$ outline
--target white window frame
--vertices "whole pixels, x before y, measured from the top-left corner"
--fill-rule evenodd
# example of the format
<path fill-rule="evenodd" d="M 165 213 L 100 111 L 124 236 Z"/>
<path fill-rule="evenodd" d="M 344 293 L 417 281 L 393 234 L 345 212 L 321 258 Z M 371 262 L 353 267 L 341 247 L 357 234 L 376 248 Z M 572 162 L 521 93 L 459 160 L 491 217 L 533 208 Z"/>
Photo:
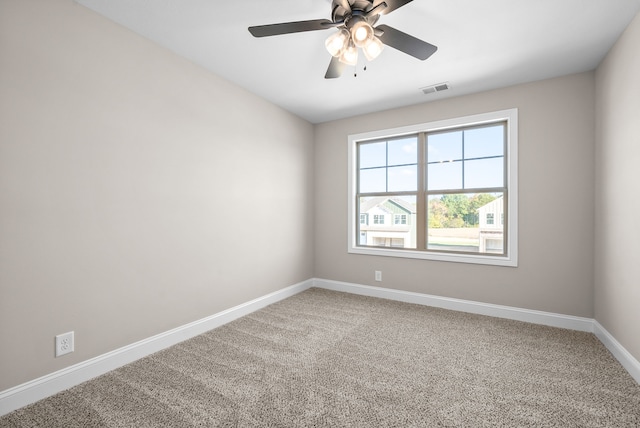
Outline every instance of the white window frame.
<path fill-rule="evenodd" d="M 348 139 L 348 252 L 355 254 L 408 258 L 439 261 L 468 263 L 514 267 L 518 266 L 518 109 L 510 109 L 413 125 L 350 135 Z M 506 120 L 507 133 L 506 168 L 506 187 L 509 193 L 506 206 L 508 221 L 506 233 L 507 241 L 507 247 L 505 255 L 444 253 L 425 250 L 375 248 L 358 246 L 357 227 L 356 187 L 358 167 L 357 162 L 357 148 L 359 142 L 374 140 L 426 132 L 440 131 L 455 128 L 493 123 Z"/>

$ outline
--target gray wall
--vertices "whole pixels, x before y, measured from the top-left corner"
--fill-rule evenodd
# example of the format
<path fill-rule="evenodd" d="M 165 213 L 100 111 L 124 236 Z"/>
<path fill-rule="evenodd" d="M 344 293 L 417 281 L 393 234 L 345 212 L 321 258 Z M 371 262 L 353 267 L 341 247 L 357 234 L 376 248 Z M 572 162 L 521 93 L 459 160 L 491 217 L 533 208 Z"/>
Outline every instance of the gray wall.
<path fill-rule="evenodd" d="M 640 362 L 640 260 L 639 256 L 640 230 L 640 180 L 639 175 L 640 157 L 640 14 L 630 25 L 596 72 L 597 114 L 596 153 L 596 235 L 595 318 Z"/>
<path fill-rule="evenodd" d="M 410 291 L 586 317 L 593 317 L 594 133 L 594 72 L 580 74 L 461 97 L 321 124 L 316 127 L 316 276 L 320 278 L 379 286 Z M 519 108 L 519 267 L 513 268 L 347 254 L 347 135 L 505 109 Z M 374 282 L 374 269 L 383 271 L 383 282 Z"/>
<path fill-rule="evenodd" d="M 0 309 L 0 391 L 35 378 L 313 277 L 313 126 L 68 0 L 1 0 L 0 5 Z M 54 359 L 54 335 L 72 330 L 76 333 L 76 353 Z"/>

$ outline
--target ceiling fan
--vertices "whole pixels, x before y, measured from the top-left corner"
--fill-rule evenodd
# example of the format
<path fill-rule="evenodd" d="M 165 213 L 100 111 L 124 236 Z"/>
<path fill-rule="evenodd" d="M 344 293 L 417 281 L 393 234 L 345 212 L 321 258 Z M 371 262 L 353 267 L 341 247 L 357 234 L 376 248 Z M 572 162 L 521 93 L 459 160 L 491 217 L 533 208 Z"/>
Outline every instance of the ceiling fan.
<path fill-rule="evenodd" d="M 321 19 L 255 26 L 249 27 L 249 32 L 255 37 L 262 37 L 309 31 L 323 30 L 334 28 L 338 30 L 325 41 L 325 47 L 333 55 L 324 78 L 328 79 L 340 77 L 346 65 L 357 65 L 358 49 L 360 47 L 368 60 L 374 60 L 381 52 L 384 44 L 424 61 L 437 51 L 437 47 L 387 25 L 380 25 L 374 27 L 381 15 L 387 14 L 411 2 L 413 0 L 332 0 L 331 20 Z"/>

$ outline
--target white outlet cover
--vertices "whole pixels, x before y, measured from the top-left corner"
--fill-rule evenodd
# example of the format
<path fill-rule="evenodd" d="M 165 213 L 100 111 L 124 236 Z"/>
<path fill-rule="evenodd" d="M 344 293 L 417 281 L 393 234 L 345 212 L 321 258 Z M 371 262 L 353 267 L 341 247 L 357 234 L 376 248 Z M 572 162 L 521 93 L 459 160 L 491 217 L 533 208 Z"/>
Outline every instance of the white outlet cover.
<path fill-rule="evenodd" d="M 74 351 L 74 332 L 73 331 L 58 335 L 55 338 L 55 356 L 58 357 L 70 353 Z"/>

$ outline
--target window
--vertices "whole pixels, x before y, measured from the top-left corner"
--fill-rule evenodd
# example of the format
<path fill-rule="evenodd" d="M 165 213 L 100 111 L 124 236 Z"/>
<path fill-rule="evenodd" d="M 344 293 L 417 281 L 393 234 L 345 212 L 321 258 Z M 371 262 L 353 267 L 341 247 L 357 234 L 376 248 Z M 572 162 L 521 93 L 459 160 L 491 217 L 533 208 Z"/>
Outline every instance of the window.
<path fill-rule="evenodd" d="M 407 215 L 405 214 L 398 214 L 394 215 L 394 224 L 399 225 L 406 225 L 407 223 Z"/>
<path fill-rule="evenodd" d="M 360 214 L 360 224 L 363 225 L 367 225 L 368 223 L 368 215 L 366 214 Z"/>
<path fill-rule="evenodd" d="M 349 215 L 349 252 L 353 253 L 510 266 L 517 266 L 517 109 L 503 111 L 388 130 L 349 136 L 349 190 L 350 194 Z M 373 214 L 374 231 L 357 219 L 372 211 L 388 213 L 392 222 L 385 226 L 385 215 Z M 364 232 L 371 239 L 361 239 Z"/>

